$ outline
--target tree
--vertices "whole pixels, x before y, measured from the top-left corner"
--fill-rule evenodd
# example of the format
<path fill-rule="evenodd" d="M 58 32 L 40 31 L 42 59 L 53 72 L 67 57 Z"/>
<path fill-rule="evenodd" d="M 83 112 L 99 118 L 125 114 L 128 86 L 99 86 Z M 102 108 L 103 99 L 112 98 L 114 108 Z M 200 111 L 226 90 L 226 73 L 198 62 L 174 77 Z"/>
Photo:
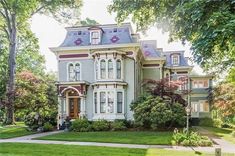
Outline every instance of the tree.
<path fill-rule="evenodd" d="M 160 80 L 154 80 L 150 79 L 144 80 L 143 85 L 146 88 L 147 92 L 151 93 L 154 96 L 159 96 L 166 101 L 167 99 L 172 106 L 175 103 L 179 103 L 185 106 L 187 105 L 187 101 L 183 98 L 183 96 L 188 95 L 190 91 L 188 90 L 178 90 L 181 85 L 185 85 L 185 82 L 187 82 L 187 78 L 182 79 L 184 80 L 172 81 L 174 80 L 169 81 L 169 78 L 164 78 Z"/>
<path fill-rule="evenodd" d="M 53 15 L 58 18 L 60 14 L 63 17 L 70 18 L 70 16 L 65 12 L 63 8 L 78 8 L 82 5 L 80 0 L 19 0 L 0 0 L 0 30 L 6 37 L 8 41 L 9 47 L 8 52 L 9 50 L 8 59 L 8 70 L 7 75 L 8 80 L 6 90 L 7 90 L 6 111 L 6 118 L 7 116 L 6 124 L 13 124 L 14 114 L 14 107 L 15 85 L 15 76 L 16 60 L 16 56 L 18 36 L 18 32 L 22 29 L 24 29 L 24 26 L 27 25 L 27 21 L 36 13 L 43 13 Z"/>
<path fill-rule="evenodd" d="M 95 20 L 89 19 L 91 18 L 87 18 L 84 20 L 82 20 L 76 24 L 83 26 L 87 26 L 98 25 L 99 23 Z"/>
<path fill-rule="evenodd" d="M 33 129 L 35 129 L 41 126 L 46 122 L 49 122 L 54 125 L 56 124 L 57 106 L 58 105 L 57 100 L 56 88 L 54 84 L 55 80 L 55 75 L 50 74 L 50 75 L 37 76 L 31 72 L 27 71 L 22 71 L 22 72 L 16 74 L 16 88 L 15 107 L 16 117 L 23 118 L 26 124 L 27 125 L 31 127 Z"/>
<path fill-rule="evenodd" d="M 170 35 L 170 41 L 176 40 L 180 40 L 184 43 L 188 40 L 192 45 L 192 51 L 195 61 L 201 65 L 205 70 L 219 74 L 223 71 L 227 71 L 235 65 L 235 34 L 234 36 L 235 28 L 235 4 L 233 0 L 191 0 L 187 1 L 177 0 L 172 1 L 168 0 L 140 0 L 136 1 L 130 0 L 113 0 L 113 4 L 108 7 L 109 11 L 118 13 L 116 19 L 119 23 L 123 21 L 131 15 L 133 22 L 137 24 L 138 29 L 146 30 L 148 28 L 155 25 L 164 30 L 162 31 L 168 31 Z"/>
<path fill-rule="evenodd" d="M 223 121 L 231 121 L 235 116 L 235 85 L 231 83 L 227 82 L 224 82 L 220 84 L 215 88 L 214 89 L 214 94 L 213 107 L 212 107 L 217 113 L 217 117 L 218 117 Z"/>

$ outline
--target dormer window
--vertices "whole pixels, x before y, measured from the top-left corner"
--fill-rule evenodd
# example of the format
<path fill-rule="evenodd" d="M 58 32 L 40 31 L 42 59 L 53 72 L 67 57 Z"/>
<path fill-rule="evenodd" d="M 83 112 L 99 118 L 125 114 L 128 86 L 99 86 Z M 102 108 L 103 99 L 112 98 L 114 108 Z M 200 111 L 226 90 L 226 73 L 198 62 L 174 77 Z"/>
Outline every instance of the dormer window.
<path fill-rule="evenodd" d="M 100 43 L 100 31 L 91 31 L 90 40 L 92 45 L 96 45 Z"/>
<path fill-rule="evenodd" d="M 115 28 L 114 27 L 113 32 L 117 32 L 117 28 Z"/>
<path fill-rule="evenodd" d="M 179 65 L 179 60 L 180 62 L 179 58 L 179 55 L 175 55 L 177 54 L 173 55 L 172 56 L 172 65 Z"/>

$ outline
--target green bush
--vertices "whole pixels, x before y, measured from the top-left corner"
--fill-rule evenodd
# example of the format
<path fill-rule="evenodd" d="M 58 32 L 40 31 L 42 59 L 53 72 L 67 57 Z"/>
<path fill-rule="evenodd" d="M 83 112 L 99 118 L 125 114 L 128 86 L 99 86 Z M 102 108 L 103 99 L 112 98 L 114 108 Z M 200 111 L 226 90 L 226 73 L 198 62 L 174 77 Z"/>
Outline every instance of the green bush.
<path fill-rule="evenodd" d="M 72 124 L 70 128 L 71 131 L 80 132 L 87 132 L 92 130 L 91 127 L 91 126 L 90 122 L 86 119 L 77 119 L 73 121 L 72 120 Z"/>
<path fill-rule="evenodd" d="M 212 142 L 208 137 L 199 135 L 197 132 L 190 131 L 187 135 L 187 132 L 185 130 L 182 132 L 178 132 L 178 130 L 175 130 L 173 135 L 172 144 L 174 145 L 191 146 L 212 146 Z"/>
<path fill-rule="evenodd" d="M 223 123 L 220 119 L 214 119 L 213 122 L 213 127 L 221 128 Z"/>
<path fill-rule="evenodd" d="M 168 104 L 161 98 L 159 97 L 149 96 L 144 98 L 142 97 L 135 102 L 131 104 L 131 108 L 134 112 L 134 115 L 135 123 L 140 126 L 146 128 L 150 128 L 150 127 L 154 129 L 160 128 L 164 128 L 169 127 L 175 125 L 173 126 L 179 127 L 184 125 L 185 123 L 185 116 L 186 116 L 184 107 L 181 105 L 176 103 L 174 104 Z"/>
<path fill-rule="evenodd" d="M 43 131 L 45 132 L 52 131 L 54 128 L 52 124 L 48 122 L 46 122 L 43 126 Z"/>
<path fill-rule="evenodd" d="M 92 129 L 95 131 L 106 131 L 110 130 L 110 125 L 108 121 L 104 120 L 96 120 L 98 121 L 93 121 L 92 124 Z"/>
<path fill-rule="evenodd" d="M 124 130 L 127 128 L 125 122 L 126 121 L 120 120 L 115 120 L 115 121 L 111 123 L 111 129 L 115 131 L 119 131 Z"/>
<path fill-rule="evenodd" d="M 232 131 L 231 136 L 235 138 L 235 131 Z"/>
<path fill-rule="evenodd" d="M 199 122 L 199 126 L 202 126 L 213 127 L 213 122 L 212 118 L 204 117 L 206 118 L 201 118 Z"/>

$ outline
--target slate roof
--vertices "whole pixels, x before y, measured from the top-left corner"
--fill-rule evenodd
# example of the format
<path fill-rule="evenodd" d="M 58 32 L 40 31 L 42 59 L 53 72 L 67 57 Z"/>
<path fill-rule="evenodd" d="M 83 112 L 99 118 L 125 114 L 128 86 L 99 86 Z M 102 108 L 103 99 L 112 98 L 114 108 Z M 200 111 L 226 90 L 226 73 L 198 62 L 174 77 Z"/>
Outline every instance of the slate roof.
<path fill-rule="evenodd" d="M 166 59 L 166 66 L 171 67 L 173 67 L 171 57 L 173 54 L 177 54 L 181 57 L 180 58 L 179 66 L 189 66 L 187 58 L 185 58 L 184 53 L 184 51 L 164 51 L 163 54 L 164 57 L 165 55 Z"/>
<path fill-rule="evenodd" d="M 156 43 L 156 41 L 154 40 L 144 40 L 142 41 L 141 42 L 141 46 L 142 52 L 145 58 L 146 57 L 152 57 L 150 58 L 157 57 L 161 57 L 161 51 L 157 50 Z"/>
<path fill-rule="evenodd" d="M 134 42 L 131 35 L 130 25 L 126 24 L 126 25 L 119 26 L 115 25 L 105 25 L 95 26 L 98 27 L 102 30 L 101 41 L 101 45 L 113 44 L 132 43 Z M 90 33 L 89 28 L 92 28 L 90 27 L 69 27 L 71 28 L 67 28 L 67 33 L 65 39 L 61 45 L 59 46 L 61 47 L 80 46 L 89 46 L 90 44 Z M 115 29 L 116 27 L 116 31 L 115 33 Z"/>

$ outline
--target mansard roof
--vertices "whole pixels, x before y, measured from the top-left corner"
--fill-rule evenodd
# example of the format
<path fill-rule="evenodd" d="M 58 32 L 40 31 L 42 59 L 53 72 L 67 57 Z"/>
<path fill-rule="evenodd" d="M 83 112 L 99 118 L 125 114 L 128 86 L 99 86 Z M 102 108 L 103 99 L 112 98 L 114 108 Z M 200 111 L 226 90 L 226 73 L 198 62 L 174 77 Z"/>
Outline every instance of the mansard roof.
<path fill-rule="evenodd" d="M 141 42 L 141 46 L 142 52 L 144 56 L 145 57 L 149 57 L 153 58 L 162 57 L 160 49 L 157 49 L 156 42 L 156 40 L 144 40 L 142 41 Z"/>
<path fill-rule="evenodd" d="M 164 57 L 165 55 L 166 59 L 166 66 L 171 67 L 173 67 L 172 61 L 172 57 L 171 56 L 175 54 L 178 55 L 179 55 L 180 60 L 179 61 L 179 66 L 190 66 L 188 63 L 188 57 L 187 59 L 184 55 L 184 51 L 164 51 L 163 54 Z"/>
<path fill-rule="evenodd" d="M 95 29 L 97 30 L 101 30 L 101 41 L 100 45 L 104 45 L 111 44 L 109 45 L 116 44 L 131 43 L 135 43 L 135 42 L 132 37 L 133 30 L 132 29 L 130 23 L 125 23 L 121 25 L 120 26 L 116 24 L 99 25 L 93 26 L 87 26 L 71 27 L 67 27 L 67 33 L 65 39 L 61 45 L 59 46 L 62 47 L 82 46 L 89 46 L 90 44 L 90 32 Z"/>

